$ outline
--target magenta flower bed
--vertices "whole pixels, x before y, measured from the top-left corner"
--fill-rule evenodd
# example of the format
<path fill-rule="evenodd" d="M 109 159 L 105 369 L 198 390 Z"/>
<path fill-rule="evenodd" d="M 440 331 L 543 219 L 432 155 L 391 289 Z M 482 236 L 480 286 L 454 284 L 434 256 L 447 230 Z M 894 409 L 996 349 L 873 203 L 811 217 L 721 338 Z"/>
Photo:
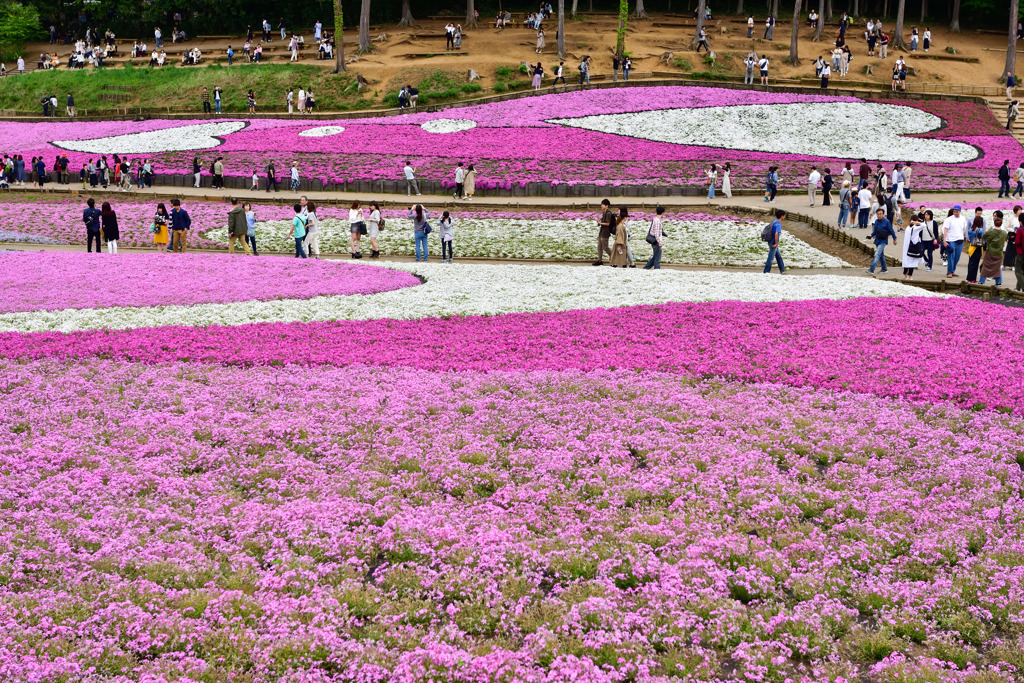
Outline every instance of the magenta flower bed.
<path fill-rule="evenodd" d="M 403 272 L 353 264 L 326 261 L 201 254 L 91 254 L 79 252 L 0 253 L 0 313 L 67 309 L 224 303 L 259 300 L 293 299 L 383 292 L 420 284 L 415 276 Z"/>
<path fill-rule="evenodd" d="M 152 366 L 96 360 L 0 364 L 5 447 L 0 450 L 0 623 L 0 678 L 11 681 L 362 681 L 366 683 L 725 680 L 813 683 L 876 680 L 1012 681 L 1020 658 L 1022 619 L 1020 420 L 1016 417 L 774 385 L 752 386 L 628 371 L 476 373 L 367 368 L 228 368 L 194 364 Z"/>
<path fill-rule="evenodd" d="M 1024 413 L 1024 357 L 1024 311 L 967 300 L 910 298 L 764 303 L 722 302 L 467 318 L 323 323 L 267 324 L 209 328 L 170 327 L 114 332 L 0 334 L 0 356 L 11 358 L 76 358 L 100 356 L 144 362 L 183 360 L 250 365 L 349 365 L 355 363 L 434 370 L 650 370 L 694 376 L 806 385 L 924 401 L 946 400 L 965 406 L 980 405 Z"/>
<path fill-rule="evenodd" d="M 400 179 L 403 162 L 411 156 L 421 178 L 450 181 L 455 162 L 461 160 L 478 164 L 477 186 L 483 190 L 512 187 L 526 182 L 683 185 L 700 184 L 704 164 L 732 162 L 734 188 L 760 188 L 768 165 L 781 164 L 785 187 L 801 187 L 811 164 L 830 166 L 837 174 L 846 160 L 779 152 L 755 152 L 663 143 L 550 124 L 546 119 L 679 108 L 756 104 L 859 102 L 857 98 L 712 88 L 639 87 L 546 95 L 430 113 L 330 121 L 253 120 L 244 129 L 224 135 L 222 145 L 199 152 L 205 169 L 212 153 L 224 156 L 228 175 L 247 176 L 273 158 L 282 170 L 298 159 L 303 176 L 335 185 L 361 180 Z M 1004 158 L 1019 158 L 1023 150 L 982 105 L 941 101 L 879 100 L 924 110 L 943 118 L 943 128 L 917 136 L 972 144 L 981 151 L 981 158 L 962 164 L 915 163 L 913 186 L 917 190 L 978 189 L 992 186 L 995 169 Z M 93 123 L 0 123 L 0 147 L 43 157 L 50 163 L 61 150 L 52 144 L 55 140 L 78 141 L 147 132 L 211 122 L 207 120 Z M 194 151 L 129 155 L 150 158 L 158 172 L 188 174 Z M 471 130 L 441 134 L 426 132 L 419 126 L 431 120 L 463 118 L 477 123 Z M 342 126 L 345 132 L 325 137 L 301 137 L 300 131 L 327 125 Z M 98 154 L 68 153 L 75 171 Z M 118 151 L 116 142 L 109 143 L 110 155 Z"/>

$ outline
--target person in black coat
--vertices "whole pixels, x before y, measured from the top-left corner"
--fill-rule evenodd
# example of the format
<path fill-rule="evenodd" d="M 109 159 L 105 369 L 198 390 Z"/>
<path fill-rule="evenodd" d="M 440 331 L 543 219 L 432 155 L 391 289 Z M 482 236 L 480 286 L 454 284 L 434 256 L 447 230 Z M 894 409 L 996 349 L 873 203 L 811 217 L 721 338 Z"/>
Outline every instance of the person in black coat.
<path fill-rule="evenodd" d="M 119 233 L 117 217 L 109 202 L 103 202 L 101 209 L 101 217 L 102 233 L 107 245 L 108 253 L 113 254 L 117 254 L 117 245 L 119 238 Z"/>
<path fill-rule="evenodd" d="M 95 200 L 91 198 L 87 200 L 87 207 L 83 212 L 83 219 L 87 232 L 87 252 L 91 252 L 93 242 L 95 239 L 96 253 L 100 253 L 101 249 L 101 211 L 95 208 Z"/>

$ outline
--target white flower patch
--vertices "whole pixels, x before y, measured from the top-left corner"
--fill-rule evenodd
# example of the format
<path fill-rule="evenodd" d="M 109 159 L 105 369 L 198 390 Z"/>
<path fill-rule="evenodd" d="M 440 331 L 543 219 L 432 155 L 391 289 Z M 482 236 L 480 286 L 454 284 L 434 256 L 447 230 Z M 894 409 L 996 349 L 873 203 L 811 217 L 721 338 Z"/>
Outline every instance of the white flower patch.
<path fill-rule="evenodd" d="M 707 147 L 837 158 L 863 158 L 881 161 L 907 161 L 952 164 L 978 159 L 979 151 L 971 145 L 943 140 L 905 137 L 938 129 L 942 123 L 940 118 L 916 108 L 889 104 L 861 102 L 830 102 L 724 106 L 664 110 L 551 119 L 548 123 L 660 142 Z"/>
<path fill-rule="evenodd" d="M 329 125 L 305 130 L 298 133 L 298 136 L 303 137 L 326 137 L 338 134 L 344 132 L 345 127 Z"/>
<path fill-rule="evenodd" d="M 147 154 L 164 152 L 185 151 L 214 148 L 224 144 L 220 136 L 225 136 L 243 129 L 247 124 L 242 121 L 226 121 L 177 127 L 160 130 L 84 140 L 54 141 L 53 145 L 63 149 L 92 154 Z"/>
<path fill-rule="evenodd" d="M 596 257 L 596 220 L 467 218 L 456 218 L 454 244 L 456 257 L 528 260 L 589 260 Z M 750 267 L 763 265 L 766 256 L 765 244 L 760 239 L 761 224 L 752 221 L 696 220 L 694 221 L 664 221 L 663 263 L 691 265 Z M 798 268 L 835 268 L 852 267 L 849 263 L 814 248 L 789 234 L 784 232 L 784 257 L 788 266 Z M 414 255 L 414 239 L 411 222 L 403 219 L 389 219 L 377 243 L 384 255 Z M 261 248 L 273 251 L 291 252 L 294 248 L 291 222 L 282 220 L 257 223 L 257 242 Z M 349 222 L 334 219 L 320 221 L 320 248 L 323 253 L 349 253 Z M 631 221 L 628 230 L 630 248 L 637 260 L 647 260 L 652 250 L 645 240 L 649 225 L 648 221 Z M 227 226 L 206 232 L 207 239 L 227 245 Z M 439 250 L 440 244 L 435 232 L 430 237 L 431 248 Z"/>
<path fill-rule="evenodd" d="M 438 119 L 426 122 L 420 126 L 424 131 L 432 133 L 452 133 L 465 131 L 478 127 L 475 121 L 467 119 Z"/>
<path fill-rule="evenodd" d="M 426 281 L 423 285 L 370 295 L 321 297 L 305 300 L 285 300 L 145 308 L 118 308 L 30 312 L 0 316 L 0 331 L 27 332 L 99 329 L 127 329 L 176 325 L 238 325 L 261 322 L 300 322 L 345 320 L 408 319 L 608 308 L 675 302 L 730 301 L 769 302 L 820 299 L 844 299 L 860 297 L 912 297 L 943 296 L 890 281 L 829 275 L 783 276 L 749 273 L 622 269 L 559 266 L 479 265 L 425 263 L 380 265 L 415 274 Z"/>

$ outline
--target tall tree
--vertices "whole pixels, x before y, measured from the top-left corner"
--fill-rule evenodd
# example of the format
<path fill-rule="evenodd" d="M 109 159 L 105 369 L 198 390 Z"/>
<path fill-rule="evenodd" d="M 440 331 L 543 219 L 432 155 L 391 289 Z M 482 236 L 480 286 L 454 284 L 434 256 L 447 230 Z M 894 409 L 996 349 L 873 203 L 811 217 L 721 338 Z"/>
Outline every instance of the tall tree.
<path fill-rule="evenodd" d="M 786 63 L 795 66 L 799 63 L 798 48 L 798 33 L 800 22 L 801 0 L 795 0 L 793 20 L 791 36 L 790 53 Z"/>
<path fill-rule="evenodd" d="M 398 25 L 403 27 L 412 25 L 414 22 L 410 7 L 409 0 L 402 0 L 401 15 L 401 19 Z"/>
<path fill-rule="evenodd" d="M 828 0 L 827 2 L 825 18 L 826 21 L 832 21 L 834 13 L 833 0 Z"/>
<path fill-rule="evenodd" d="M 926 17 L 928 5 L 928 0 L 921 0 L 921 6 L 920 23 L 924 24 Z"/>
<path fill-rule="evenodd" d="M 577 14 L 578 4 L 578 0 L 573 0 L 571 13 L 574 18 Z"/>
<path fill-rule="evenodd" d="M 565 59 L 566 54 L 565 45 L 565 25 L 564 21 L 565 15 L 565 10 L 564 8 L 565 0 L 558 0 L 558 17 L 557 40 L 557 48 L 559 59 Z"/>
<path fill-rule="evenodd" d="M 905 4 L 907 0 L 899 0 L 898 4 L 896 22 L 893 36 L 890 42 L 892 49 L 906 50 L 907 46 L 903 36 L 904 30 Z"/>
<path fill-rule="evenodd" d="M 706 0 L 698 0 L 697 17 L 697 23 L 693 41 L 692 42 L 692 47 L 697 47 L 699 44 L 701 30 L 704 28 L 705 24 Z"/>
<path fill-rule="evenodd" d="M 771 13 L 777 20 L 779 16 L 779 0 L 772 0 L 772 11 Z"/>
<path fill-rule="evenodd" d="M 477 25 L 475 6 L 474 0 L 467 0 L 466 21 L 466 25 L 469 27 L 476 27 Z"/>
<path fill-rule="evenodd" d="M 1016 50 L 1017 38 L 1017 28 L 1019 9 L 1019 0 L 1010 0 L 1007 53 L 1004 73 L 1015 73 Z"/>
<path fill-rule="evenodd" d="M 856 17 L 860 16 L 859 7 L 859 0 L 853 0 L 851 15 L 852 17 Z"/>
<path fill-rule="evenodd" d="M 741 18 L 744 13 L 744 4 L 743 0 L 737 0 L 736 16 L 741 16 Z"/>
<path fill-rule="evenodd" d="M 369 20 L 371 0 L 362 0 L 361 4 L 359 28 L 359 45 L 358 49 L 359 53 L 365 53 L 370 51 L 371 45 L 369 30 Z"/>
<path fill-rule="evenodd" d="M 619 0 L 619 7 L 618 26 L 616 48 L 616 54 L 623 54 L 625 47 L 625 36 L 629 13 L 628 0 Z"/>
<path fill-rule="evenodd" d="M 825 0 L 819 0 L 818 15 L 817 25 L 812 40 L 815 42 L 820 42 L 825 22 Z"/>
<path fill-rule="evenodd" d="M 960 23 L 960 16 L 961 0 L 954 0 L 952 13 L 952 17 L 950 25 L 950 30 L 955 33 L 961 32 Z"/>
<path fill-rule="evenodd" d="M 641 19 L 645 19 L 649 18 L 644 8 L 644 0 L 636 0 L 636 6 L 634 12 L 634 18 Z"/>
<path fill-rule="evenodd" d="M 336 62 L 332 73 L 341 73 L 346 70 L 344 58 L 343 29 L 343 17 L 342 0 L 334 0 L 334 24 L 335 58 Z"/>

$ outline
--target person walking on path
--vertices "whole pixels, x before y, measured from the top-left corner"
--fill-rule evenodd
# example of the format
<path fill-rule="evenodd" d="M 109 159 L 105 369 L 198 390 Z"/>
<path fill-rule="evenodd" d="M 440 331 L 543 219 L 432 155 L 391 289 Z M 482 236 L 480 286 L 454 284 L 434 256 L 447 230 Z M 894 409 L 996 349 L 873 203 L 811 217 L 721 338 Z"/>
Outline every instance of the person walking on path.
<path fill-rule="evenodd" d="M 1007 115 L 1006 130 L 1012 132 L 1016 119 L 1019 118 L 1020 113 L 1019 104 L 1019 100 L 1013 99 L 1007 107 Z"/>
<path fill-rule="evenodd" d="M 316 213 L 316 204 L 313 202 L 307 202 L 305 209 L 306 225 L 306 235 L 304 239 L 304 248 L 307 254 L 311 258 L 320 259 L 319 238 L 319 230 L 318 219 Z"/>
<path fill-rule="evenodd" d="M 769 249 L 768 255 L 763 272 L 768 275 L 771 271 L 773 261 L 777 263 L 778 269 L 780 274 L 784 274 L 786 270 L 780 249 L 780 244 L 782 229 L 782 222 L 786 217 L 786 211 L 777 208 L 774 213 L 775 218 L 771 224 L 770 228 Z"/>
<path fill-rule="evenodd" d="M 1003 228 L 1003 212 L 995 211 L 993 217 L 993 224 L 984 232 L 982 239 L 984 254 L 980 270 L 979 284 L 986 284 L 986 278 L 994 278 L 996 286 L 1002 286 L 1002 271 L 1005 246 L 1008 240 L 1007 233 Z"/>
<path fill-rule="evenodd" d="M 118 254 L 117 248 L 119 239 L 119 228 L 116 213 L 112 208 L 109 202 L 103 202 L 101 209 L 101 223 L 102 233 L 107 245 L 108 254 Z"/>
<path fill-rule="evenodd" d="M 931 271 L 933 267 L 934 257 L 934 250 L 937 245 L 938 225 L 931 210 L 926 210 L 922 216 L 922 231 L 921 238 L 923 249 L 923 257 L 926 270 Z"/>
<path fill-rule="evenodd" d="M 170 226 L 172 233 L 172 252 L 185 254 L 187 250 L 187 235 L 191 225 L 191 220 L 189 214 L 182 207 L 179 199 L 174 199 L 171 201 L 172 207 L 170 217 Z"/>
<path fill-rule="evenodd" d="M 962 209 L 961 205 L 954 205 L 953 210 L 953 215 L 947 217 L 943 224 L 943 246 L 947 256 L 947 278 L 956 277 L 956 269 L 963 250 L 964 242 L 967 232 L 966 219 L 961 215 Z"/>
<path fill-rule="evenodd" d="M 245 203 L 243 207 L 246 223 L 246 242 L 249 246 L 253 255 L 258 256 L 256 240 L 256 216 L 251 203 Z"/>
<path fill-rule="evenodd" d="M 428 262 L 428 236 L 431 230 L 428 220 L 430 211 L 421 206 L 423 205 L 417 204 L 410 207 L 408 214 L 408 218 L 413 221 L 415 252 L 416 261 Z"/>
<path fill-rule="evenodd" d="M 924 232 L 923 215 L 919 214 L 913 217 L 907 229 L 903 245 L 902 261 L 903 273 L 903 279 L 908 280 L 913 278 L 914 270 L 920 266 L 924 260 L 924 251 L 923 236 Z"/>
<path fill-rule="evenodd" d="M 293 208 L 295 215 L 292 220 L 290 231 L 295 245 L 295 258 L 307 258 L 303 245 L 304 240 L 306 233 L 306 219 L 303 215 L 303 211 L 304 207 L 300 204 L 295 204 Z"/>
<path fill-rule="evenodd" d="M 238 201 L 236 197 L 231 197 L 230 202 L 232 206 L 228 213 L 229 254 L 234 255 L 235 243 L 239 242 L 247 255 L 252 255 L 246 239 L 248 231 L 248 226 L 246 221 L 244 208 L 238 205 Z"/>
<path fill-rule="evenodd" d="M 751 39 L 755 24 L 753 14 L 748 15 L 747 24 L 747 38 Z"/>
<path fill-rule="evenodd" d="M 965 282 L 971 284 L 977 284 L 978 274 L 983 254 L 983 237 L 985 230 L 985 221 L 979 210 L 976 210 L 976 214 L 967 232 L 967 243 L 965 247 L 968 254 L 968 270 Z"/>
<path fill-rule="evenodd" d="M 1018 225 L 1014 233 L 1013 237 L 1015 248 L 1014 271 L 1016 279 L 1016 290 L 1024 293 L 1024 211 L 1018 215 Z"/>
<path fill-rule="evenodd" d="M 597 243 L 598 247 L 598 258 L 592 265 L 599 266 L 603 265 L 603 259 L 605 254 L 611 257 L 611 250 L 609 247 L 609 240 L 611 236 L 615 221 L 614 215 L 610 208 L 610 202 L 607 198 L 601 201 L 602 214 L 599 223 L 599 231 Z"/>
<path fill-rule="evenodd" d="M 275 192 L 279 192 L 279 185 L 276 174 L 276 168 L 273 160 L 269 160 L 265 167 L 266 179 L 266 192 L 269 192 L 272 184 Z"/>
<path fill-rule="evenodd" d="M 382 217 L 379 204 L 375 201 L 369 203 L 370 213 L 366 220 L 367 228 L 367 234 L 371 243 L 371 259 L 377 259 L 380 255 L 378 241 L 381 228 Z"/>
<path fill-rule="evenodd" d="M 844 229 L 852 206 L 852 193 L 849 180 L 843 180 L 841 188 L 839 192 L 839 213 L 837 221 L 837 228 Z"/>
<path fill-rule="evenodd" d="M 464 195 L 464 191 L 465 171 L 463 167 L 463 162 L 459 161 L 454 173 L 455 189 L 454 198 L 461 199 Z"/>
<path fill-rule="evenodd" d="M 407 196 L 411 196 L 414 190 L 417 197 L 421 195 L 414 169 L 411 165 L 410 161 L 406 160 L 405 165 L 403 170 L 406 182 Z"/>
<path fill-rule="evenodd" d="M 810 202 L 810 206 L 814 207 L 816 203 L 816 196 L 818 188 L 818 185 L 821 179 L 821 175 L 816 167 L 812 166 L 811 172 L 808 178 L 808 195 Z"/>
<path fill-rule="evenodd" d="M 475 190 L 475 179 L 476 173 L 474 164 L 470 164 L 465 175 L 464 184 L 465 200 L 469 201 L 472 200 Z"/>
<path fill-rule="evenodd" d="M 1011 192 L 1009 185 L 1011 175 L 1009 167 L 1009 160 L 1004 160 L 1003 164 L 998 171 L 998 178 L 1000 182 L 1000 187 L 998 197 L 1001 198 L 1010 196 Z"/>
<path fill-rule="evenodd" d="M 83 220 L 87 233 L 87 252 L 91 254 L 93 243 L 95 240 L 96 253 L 101 253 L 101 211 L 95 207 L 95 200 L 90 197 L 87 201 L 87 206 L 83 213 Z"/>
<path fill-rule="evenodd" d="M 880 207 L 876 211 L 876 217 L 873 230 L 868 237 L 873 238 L 875 246 L 875 254 L 867 273 L 873 275 L 877 266 L 881 265 L 881 273 L 887 273 L 887 264 L 885 258 L 884 249 L 891 237 L 895 245 L 899 241 L 891 223 L 885 216 L 885 209 Z"/>
<path fill-rule="evenodd" d="M 656 215 L 652 220 L 646 240 L 652 247 L 652 255 L 643 268 L 644 270 L 661 269 L 661 263 L 663 243 L 663 237 L 662 216 L 665 211 L 665 207 L 659 206 L 656 210 Z"/>
<path fill-rule="evenodd" d="M 628 231 L 628 211 L 626 207 L 620 207 L 619 216 L 614 218 L 616 222 L 615 238 L 612 248 L 612 253 L 610 259 L 610 264 L 613 268 L 618 267 L 626 268 L 629 267 L 635 267 L 629 250 Z"/>

